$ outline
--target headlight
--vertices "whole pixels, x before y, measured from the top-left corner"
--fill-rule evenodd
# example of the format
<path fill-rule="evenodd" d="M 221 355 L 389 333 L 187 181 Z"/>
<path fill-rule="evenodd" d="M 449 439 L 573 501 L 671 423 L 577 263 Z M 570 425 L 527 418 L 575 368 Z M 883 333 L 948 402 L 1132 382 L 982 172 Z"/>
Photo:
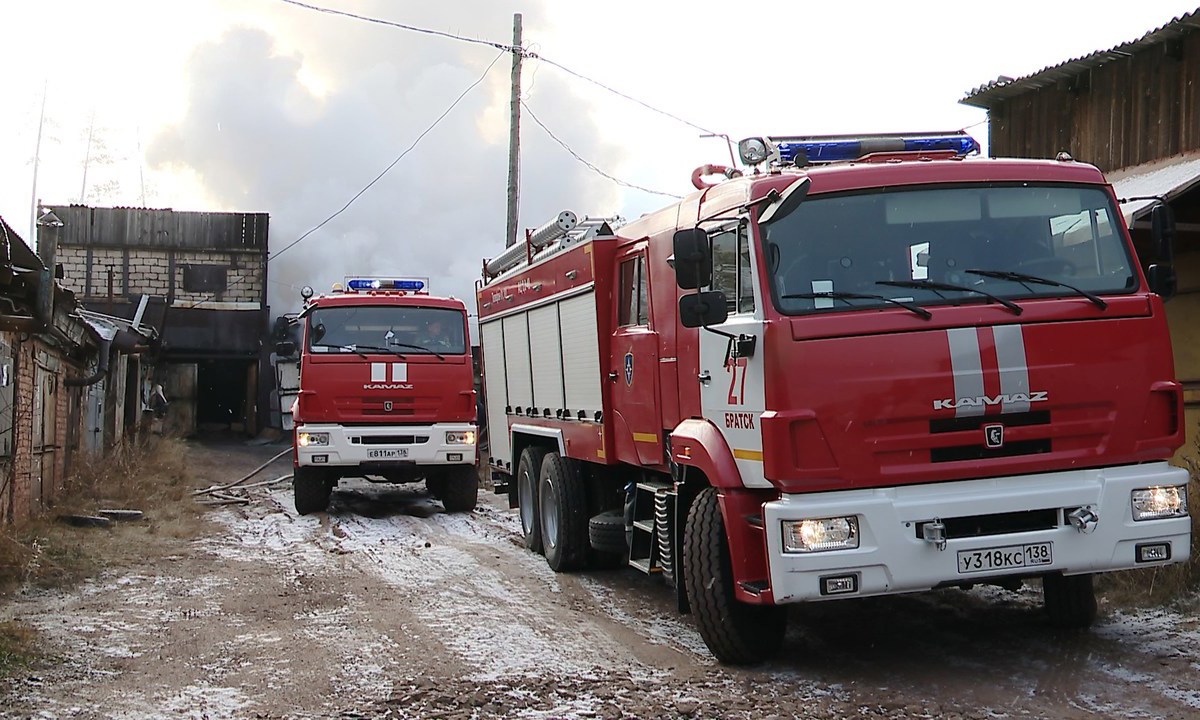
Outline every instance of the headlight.
<path fill-rule="evenodd" d="M 848 516 L 783 522 L 783 545 L 785 553 L 804 553 L 859 548 L 858 519 L 854 516 Z"/>
<path fill-rule="evenodd" d="M 445 435 L 445 444 L 452 445 L 473 445 L 475 442 L 475 431 L 448 431 Z"/>
<path fill-rule="evenodd" d="M 1179 517 L 1188 515 L 1187 502 L 1187 486 L 1167 486 L 1133 490 L 1131 498 L 1132 502 L 1132 516 L 1135 521 Z"/>
<path fill-rule="evenodd" d="M 297 439 L 298 444 L 302 447 L 317 446 L 329 446 L 329 433 L 307 433 L 303 432 L 298 434 Z"/>

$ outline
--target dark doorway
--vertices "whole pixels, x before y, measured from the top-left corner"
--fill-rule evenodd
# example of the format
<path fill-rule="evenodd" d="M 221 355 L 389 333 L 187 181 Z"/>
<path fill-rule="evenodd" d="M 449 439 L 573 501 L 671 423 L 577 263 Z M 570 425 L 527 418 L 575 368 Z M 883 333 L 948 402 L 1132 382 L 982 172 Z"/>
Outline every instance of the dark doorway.
<path fill-rule="evenodd" d="M 197 391 L 196 396 L 197 426 L 200 431 L 214 431 L 231 430 L 237 432 L 246 432 L 246 404 L 248 376 L 252 361 L 242 360 L 209 359 L 197 361 Z"/>

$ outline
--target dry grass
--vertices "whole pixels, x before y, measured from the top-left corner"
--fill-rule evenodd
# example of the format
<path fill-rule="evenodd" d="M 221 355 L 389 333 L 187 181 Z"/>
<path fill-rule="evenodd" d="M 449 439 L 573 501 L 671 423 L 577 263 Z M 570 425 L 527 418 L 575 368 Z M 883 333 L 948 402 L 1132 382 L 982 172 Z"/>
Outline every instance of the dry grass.
<path fill-rule="evenodd" d="M 1189 509 L 1192 522 L 1192 536 L 1191 557 L 1188 562 L 1153 569 L 1124 571 L 1101 576 L 1097 586 L 1108 596 L 1120 605 L 1140 606 L 1174 604 L 1193 605 L 1200 602 L 1200 509 L 1200 463 L 1189 461 L 1191 476 L 1188 488 Z M 1200 440 L 1196 442 L 1197 456 L 1200 457 Z"/>
<path fill-rule="evenodd" d="M 191 537 L 202 522 L 196 509 L 187 500 L 193 481 L 186 442 L 175 438 L 154 437 L 142 443 L 122 445 L 104 457 L 80 457 L 53 507 L 15 529 L 0 529 L 0 597 L 21 587 L 54 587 L 72 584 L 110 566 L 117 566 L 146 557 L 144 535 L 157 535 L 158 539 Z M 99 509 L 136 509 L 145 512 L 144 520 L 114 523 L 113 528 L 79 528 L 60 523 L 56 517 L 69 514 L 94 515 Z"/>
<path fill-rule="evenodd" d="M 5 678 L 21 670 L 30 668 L 40 657 L 38 650 L 37 635 L 36 631 L 17 621 L 0 622 L 0 678 Z"/>

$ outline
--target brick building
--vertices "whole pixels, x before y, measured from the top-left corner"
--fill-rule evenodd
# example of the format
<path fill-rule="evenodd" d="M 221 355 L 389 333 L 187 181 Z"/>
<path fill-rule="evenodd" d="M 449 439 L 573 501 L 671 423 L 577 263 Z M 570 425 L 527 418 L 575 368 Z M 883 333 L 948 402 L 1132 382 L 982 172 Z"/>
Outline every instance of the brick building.
<path fill-rule="evenodd" d="M 264 342 L 269 330 L 269 309 L 267 305 L 267 255 L 268 215 L 259 213 L 214 213 L 135 208 L 96 208 L 76 205 L 53 208 L 65 225 L 57 256 L 64 269 L 63 282 L 91 309 L 129 320 L 139 317 L 162 330 L 159 376 L 171 405 L 169 426 L 186 435 L 202 429 L 227 429 L 253 435 L 269 420 L 268 395 L 272 381 Z"/>
<path fill-rule="evenodd" d="M 122 440 L 127 432 L 136 427 L 142 415 L 141 393 L 153 368 L 142 356 L 153 348 L 154 330 L 81 309 L 74 295 L 55 281 L 53 251 L 45 251 L 47 264 L 0 218 L 0 525 L 21 522 L 42 507 L 53 504 L 62 490 L 66 476 L 82 453 L 101 453 Z"/>

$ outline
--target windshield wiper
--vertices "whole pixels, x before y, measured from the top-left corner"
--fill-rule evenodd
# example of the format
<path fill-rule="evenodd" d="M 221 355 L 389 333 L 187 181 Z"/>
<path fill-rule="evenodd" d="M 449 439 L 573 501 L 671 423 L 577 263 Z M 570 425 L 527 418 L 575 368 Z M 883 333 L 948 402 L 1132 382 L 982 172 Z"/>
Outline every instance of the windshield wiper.
<path fill-rule="evenodd" d="M 1024 311 L 1019 305 L 980 289 L 968 286 L 925 280 L 903 280 L 901 281 L 877 281 L 876 285 L 882 285 L 915 289 L 928 289 L 940 297 L 945 298 L 938 290 L 969 292 L 981 295 L 1004 306 L 1018 316 Z"/>
<path fill-rule="evenodd" d="M 323 343 L 313 343 L 311 347 L 321 347 L 335 349 L 341 351 L 348 351 L 353 352 L 365 359 L 368 357 L 365 353 L 359 350 L 357 346 L 353 345 L 327 344 Z"/>
<path fill-rule="evenodd" d="M 910 303 L 881 295 L 834 291 L 783 295 L 781 299 L 813 299 L 824 298 L 847 301 L 853 299 L 864 299 L 881 300 L 898 306 L 910 311 L 927 320 L 932 319 L 932 313 L 925 309 Z M 845 303 L 854 307 L 852 303 Z"/>
<path fill-rule="evenodd" d="M 430 353 L 436 356 L 441 360 L 445 360 L 444 356 L 433 349 L 418 345 L 394 341 L 390 341 L 389 344 L 391 345 L 415 349 L 426 353 Z M 398 353 L 398 351 L 391 351 Z"/>
<path fill-rule="evenodd" d="M 1107 309 L 1107 303 L 1101 298 L 1090 292 L 1069 284 L 1054 280 L 1018 272 L 977 269 L 969 269 L 964 272 L 984 277 L 1014 281 L 1025 286 L 1028 291 L 1033 292 L 1026 283 L 1030 283 L 1065 288 L 1077 292 L 1101 309 Z"/>
<path fill-rule="evenodd" d="M 356 348 L 371 352 L 392 354 L 402 359 L 406 359 L 405 355 L 399 351 L 388 347 L 369 345 L 355 345 Z"/>

